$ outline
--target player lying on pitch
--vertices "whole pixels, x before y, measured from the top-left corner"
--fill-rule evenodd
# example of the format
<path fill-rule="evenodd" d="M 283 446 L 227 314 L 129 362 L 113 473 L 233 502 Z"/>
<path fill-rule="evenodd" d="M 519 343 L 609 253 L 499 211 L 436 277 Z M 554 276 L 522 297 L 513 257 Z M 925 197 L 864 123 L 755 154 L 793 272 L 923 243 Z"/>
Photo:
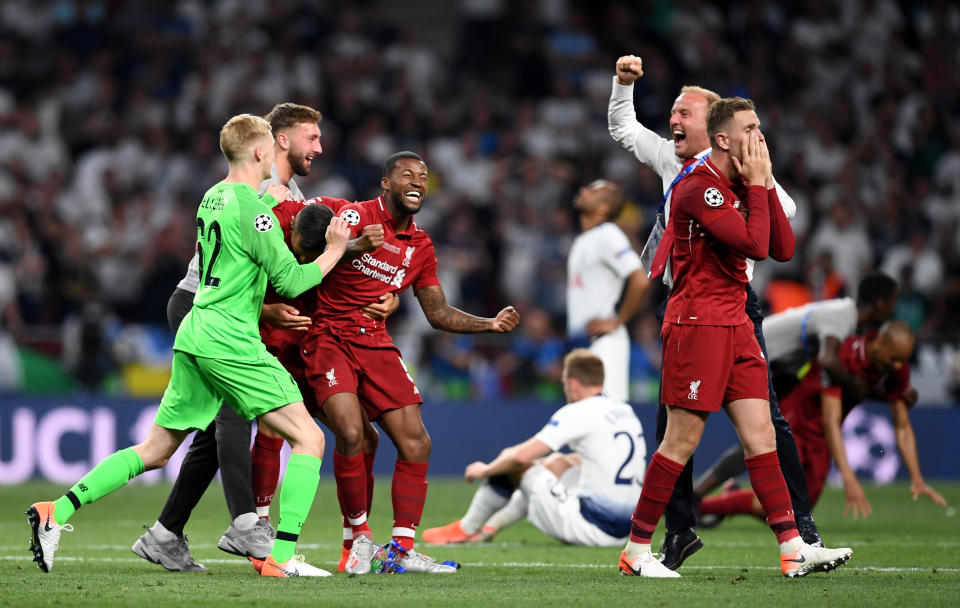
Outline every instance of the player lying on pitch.
<path fill-rule="evenodd" d="M 841 427 L 843 421 L 853 408 L 860 403 L 861 397 L 830 381 L 816 360 L 797 386 L 781 398 L 781 408 L 793 429 L 810 492 L 811 501 L 816 504 L 826 481 L 832 457 L 843 479 L 845 495 L 844 515 L 851 514 L 854 518 L 870 516 L 872 508 L 847 459 Z M 946 500 L 925 482 L 920 469 L 914 434 L 908 411 L 917 399 L 917 392 L 909 386 L 910 369 L 908 361 L 914 346 L 914 337 L 909 327 L 901 321 L 889 321 L 877 331 L 847 338 L 840 348 L 839 357 L 848 373 L 864 381 L 869 388 L 869 396 L 889 401 L 898 447 L 911 479 L 911 492 L 914 502 L 923 494 L 941 506 L 946 506 Z M 703 499 L 700 504 L 701 513 L 707 515 L 751 514 L 763 518 L 759 503 L 752 490 L 736 488 Z"/>

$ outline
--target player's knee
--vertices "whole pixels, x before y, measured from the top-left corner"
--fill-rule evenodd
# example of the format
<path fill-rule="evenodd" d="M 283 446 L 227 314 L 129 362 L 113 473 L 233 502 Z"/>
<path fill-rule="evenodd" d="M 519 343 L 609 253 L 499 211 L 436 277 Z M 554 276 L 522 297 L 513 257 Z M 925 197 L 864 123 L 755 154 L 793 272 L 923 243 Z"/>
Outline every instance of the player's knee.
<path fill-rule="evenodd" d="M 424 432 L 420 435 L 404 439 L 397 447 L 401 458 L 408 461 L 419 462 L 425 462 L 429 459 L 432 448 L 432 443 L 429 435 Z"/>
<path fill-rule="evenodd" d="M 363 428 L 358 426 L 344 426 L 336 430 L 336 439 L 338 450 L 342 453 L 350 455 L 362 452 L 365 444 L 365 436 Z"/>
<path fill-rule="evenodd" d="M 325 447 L 325 437 L 320 427 L 314 424 L 309 427 L 302 430 L 296 440 L 290 442 L 292 448 L 295 452 L 308 454 L 322 459 Z"/>
<path fill-rule="evenodd" d="M 742 440 L 745 456 L 750 457 L 771 452 L 776 450 L 776 440 L 772 425 L 768 424 L 751 430 L 751 432 L 743 434 Z"/>

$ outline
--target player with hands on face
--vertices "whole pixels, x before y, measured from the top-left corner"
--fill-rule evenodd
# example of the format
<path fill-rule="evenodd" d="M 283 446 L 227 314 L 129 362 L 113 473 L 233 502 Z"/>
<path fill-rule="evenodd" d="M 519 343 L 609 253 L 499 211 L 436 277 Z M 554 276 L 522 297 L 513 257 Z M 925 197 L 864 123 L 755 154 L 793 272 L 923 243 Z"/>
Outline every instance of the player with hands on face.
<path fill-rule="evenodd" d="M 611 137 L 640 162 L 654 171 L 662 180 L 664 196 L 662 201 L 661 214 L 641 257 L 651 278 L 662 277 L 667 287 L 674 288 L 673 272 L 676 261 L 673 257 L 672 205 L 676 189 L 689 179 L 695 167 L 707 162 L 715 145 L 707 131 L 707 118 L 710 107 L 720 99 L 716 93 L 698 86 L 683 86 L 669 113 L 669 138 L 662 137 L 639 122 L 634 107 L 634 82 L 645 74 L 641 57 L 626 55 L 617 59 L 608 111 L 608 126 Z M 670 569 L 676 569 L 704 544 L 695 531 L 692 461 L 684 467 L 665 511 L 666 534 L 660 551 L 660 559 Z M 797 524 L 804 541 L 810 544 L 820 544 L 819 533 L 811 515 L 808 494 L 800 461 L 788 424 L 780 413 L 772 386 L 772 378 L 768 378 L 770 417 L 774 425 L 778 455 L 789 490 Z M 779 221 L 780 215 L 772 213 L 769 257 L 779 261 L 791 258 L 794 238 L 788 223 Z M 763 315 L 757 295 L 748 283 L 744 286 L 747 296 L 744 310 L 754 325 L 754 333 L 762 351 L 766 349 L 762 327 Z M 773 180 L 782 213 L 788 221 L 796 212 L 796 205 L 788 194 Z M 656 437 L 658 442 L 663 440 L 667 422 L 667 407 L 661 401 L 658 407 Z M 688 227 L 712 246 L 717 244 L 716 238 L 697 221 Z M 747 258 L 746 280 L 752 279 L 754 260 Z M 659 308 L 657 317 L 663 320 L 668 299 Z M 737 209 L 746 221 L 747 209 L 741 202 Z"/>

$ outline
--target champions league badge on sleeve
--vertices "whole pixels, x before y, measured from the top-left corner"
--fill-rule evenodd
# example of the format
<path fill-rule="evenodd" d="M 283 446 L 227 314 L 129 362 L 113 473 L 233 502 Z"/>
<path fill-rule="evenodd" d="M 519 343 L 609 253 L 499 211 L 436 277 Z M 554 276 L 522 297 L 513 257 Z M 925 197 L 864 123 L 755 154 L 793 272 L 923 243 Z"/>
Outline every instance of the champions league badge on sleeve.
<path fill-rule="evenodd" d="M 360 216 L 359 212 L 353 209 L 347 209 L 342 211 L 340 217 L 344 220 L 351 226 L 356 226 L 360 221 Z"/>
<path fill-rule="evenodd" d="M 254 222 L 256 230 L 260 232 L 267 232 L 272 229 L 274 224 L 273 219 L 269 215 L 265 214 L 260 214 L 255 218 L 255 222 Z"/>
<path fill-rule="evenodd" d="M 722 205 L 724 201 L 724 197 L 718 189 L 711 187 L 706 190 L 704 194 L 704 199 L 708 206 L 713 207 L 718 207 Z"/>

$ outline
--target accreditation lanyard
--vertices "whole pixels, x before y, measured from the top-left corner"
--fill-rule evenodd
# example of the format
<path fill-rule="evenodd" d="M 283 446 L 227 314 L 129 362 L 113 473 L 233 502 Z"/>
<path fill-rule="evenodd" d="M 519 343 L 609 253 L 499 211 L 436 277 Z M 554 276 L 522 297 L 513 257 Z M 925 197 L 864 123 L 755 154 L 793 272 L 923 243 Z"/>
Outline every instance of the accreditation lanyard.
<path fill-rule="evenodd" d="M 681 180 L 697 167 L 705 163 L 712 153 L 709 152 L 701 157 L 695 162 L 688 165 L 676 176 L 665 192 L 658 209 L 658 215 L 662 217 L 665 211 L 665 204 L 673 189 Z"/>

